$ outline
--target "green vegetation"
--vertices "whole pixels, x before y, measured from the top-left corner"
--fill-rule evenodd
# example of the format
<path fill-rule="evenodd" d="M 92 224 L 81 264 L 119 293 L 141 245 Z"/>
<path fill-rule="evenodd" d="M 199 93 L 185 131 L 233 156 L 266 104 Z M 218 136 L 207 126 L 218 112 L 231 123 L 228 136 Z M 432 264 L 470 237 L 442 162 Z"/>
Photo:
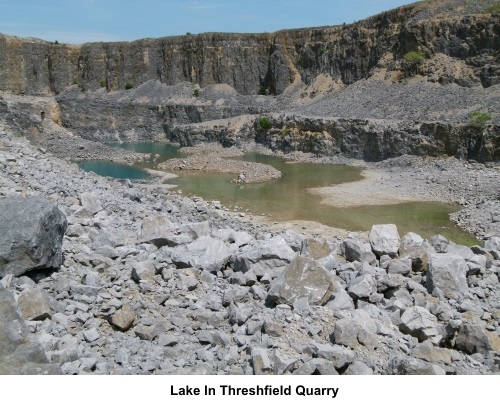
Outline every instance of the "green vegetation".
<path fill-rule="evenodd" d="M 134 87 L 132 83 L 131 82 L 127 82 L 125 85 L 125 89 L 128 90 L 132 89 Z"/>
<path fill-rule="evenodd" d="M 471 112 L 468 116 L 470 122 L 473 127 L 479 128 L 483 128 L 486 123 L 492 119 L 492 117 L 487 113 L 477 111 L 475 112 Z"/>
<path fill-rule="evenodd" d="M 424 61 L 426 56 L 424 52 L 420 51 L 411 51 L 406 53 L 403 57 L 402 67 L 405 72 L 407 76 L 414 76 L 420 72 L 420 68 Z"/>
<path fill-rule="evenodd" d="M 425 54 L 421 51 L 410 51 L 404 55 L 404 60 L 409 63 L 415 64 L 419 64 L 423 62 L 425 58 Z"/>
<path fill-rule="evenodd" d="M 258 95 L 267 95 L 267 90 L 268 90 L 267 86 L 263 85 L 262 84 L 259 88 L 258 93 Z"/>
<path fill-rule="evenodd" d="M 272 126 L 272 121 L 267 117 L 261 117 L 259 120 L 259 127 L 264 130 L 267 130 L 271 128 Z"/>
<path fill-rule="evenodd" d="M 193 92 L 193 96 L 195 97 L 199 97 L 200 93 L 199 89 L 195 89 Z"/>
<path fill-rule="evenodd" d="M 20 133 L 18 133 L 14 136 L 17 138 L 21 138 L 24 136 Z"/>
<path fill-rule="evenodd" d="M 283 136 L 286 136 L 290 134 L 291 130 L 291 129 L 286 126 L 282 129 L 282 131 L 281 132 Z"/>
<path fill-rule="evenodd" d="M 193 34 L 191 32 L 187 32 L 186 35 L 186 36 L 190 36 Z"/>
<path fill-rule="evenodd" d="M 486 9 L 485 12 L 488 13 L 492 13 L 490 14 L 496 13 L 500 13 L 500 4 L 496 4 L 496 5 L 491 6 Z"/>
<path fill-rule="evenodd" d="M 101 80 L 100 82 L 100 86 L 104 88 L 105 86 L 106 88 L 106 80 Z"/>

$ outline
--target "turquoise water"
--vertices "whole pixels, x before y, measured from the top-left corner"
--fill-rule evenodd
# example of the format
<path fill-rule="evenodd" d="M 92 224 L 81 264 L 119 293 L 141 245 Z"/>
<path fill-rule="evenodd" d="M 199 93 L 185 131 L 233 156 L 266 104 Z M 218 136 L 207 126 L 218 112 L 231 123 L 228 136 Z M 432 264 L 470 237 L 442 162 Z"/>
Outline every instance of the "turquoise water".
<path fill-rule="evenodd" d="M 145 171 L 139 168 L 118 163 L 105 161 L 96 160 L 94 161 L 85 161 L 77 162 L 78 166 L 83 170 L 89 172 L 93 172 L 101 176 L 111 177 L 115 178 L 124 179 L 146 179 L 151 176 Z"/>
<path fill-rule="evenodd" d="M 410 231 L 415 232 L 426 238 L 439 233 L 455 242 L 470 245 L 478 243 L 473 236 L 465 232 L 449 220 L 449 215 L 459 209 L 459 205 L 429 202 L 416 202 L 393 205 L 370 206 L 346 208 L 335 208 L 321 203 L 321 197 L 308 192 L 307 189 L 328 186 L 362 179 L 361 169 L 343 165 L 326 165 L 306 163 L 287 163 L 285 159 L 257 154 L 248 154 L 240 159 L 272 165 L 283 173 L 282 178 L 264 183 L 243 185 L 231 183 L 234 174 L 175 172 L 180 177 L 167 181 L 180 187 L 184 194 L 200 196 L 207 200 L 218 200 L 227 206 L 239 206 L 255 214 L 271 214 L 272 218 L 278 221 L 303 220 L 315 221 L 334 227 L 357 231 L 369 230 L 373 224 L 388 223 L 396 224 L 401 235 Z M 178 147 L 170 145 L 151 143 L 129 143 L 116 145 L 122 148 L 138 152 L 157 154 L 161 155 L 155 162 L 149 161 L 138 166 L 154 168 L 156 164 L 165 160 L 181 156 L 177 153 Z"/>

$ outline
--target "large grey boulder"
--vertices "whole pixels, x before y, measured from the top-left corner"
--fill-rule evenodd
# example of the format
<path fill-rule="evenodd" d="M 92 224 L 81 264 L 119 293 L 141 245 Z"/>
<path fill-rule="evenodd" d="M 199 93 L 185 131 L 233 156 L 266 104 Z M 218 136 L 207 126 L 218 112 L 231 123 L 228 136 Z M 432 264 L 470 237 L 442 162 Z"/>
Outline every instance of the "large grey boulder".
<path fill-rule="evenodd" d="M 370 243 L 363 242 L 357 239 L 352 237 L 348 237 L 342 242 L 341 247 L 344 253 L 346 259 L 351 262 L 357 261 L 362 262 L 367 262 L 371 264 L 376 263 L 376 255 L 372 252 Z"/>
<path fill-rule="evenodd" d="M 396 225 L 392 224 L 385 224 L 381 225 L 373 225 L 369 234 L 369 239 L 372 249 L 379 257 L 385 255 L 393 257 L 397 255 L 399 249 L 399 245 L 400 237 Z"/>
<path fill-rule="evenodd" d="M 102 210 L 102 207 L 101 202 L 99 198 L 96 194 L 89 192 L 85 192 L 80 195 L 80 199 L 82 207 L 91 215 L 93 215 L 98 212 Z"/>
<path fill-rule="evenodd" d="M 307 256 L 315 260 L 318 260 L 327 256 L 331 254 L 331 249 L 327 242 L 323 240 L 312 238 L 308 238 L 303 240 L 300 253 L 302 255 Z"/>
<path fill-rule="evenodd" d="M 49 303 L 49 296 L 45 290 L 37 289 L 26 289 L 18 296 L 18 304 L 24 319 L 30 321 L 42 320 L 51 316 L 52 312 Z"/>
<path fill-rule="evenodd" d="M 494 333 L 485 330 L 481 325 L 464 323 L 460 327 L 455 343 L 456 348 L 469 354 L 479 353 L 484 354 L 493 351 L 500 351 L 500 337 Z"/>
<path fill-rule="evenodd" d="M 261 277 L 266 274 L 277 275 L 291 262 L 295 255 L 294 251 L 288 245 L 283 238 L 278 237 L 263 242 L 259 241 L 257 245 L 250 247 L 237 256 L 234 265 L 234 270 L 244 272 L 253 271 L 255 275 Z"/>
<path fill-rule="evenodd" d="M 216 272 L 222 269 L 230 259 L 231 255 L 227 247 L 221 240 L 213 238 L 209 236 L 202 236 L 202 237 L 187 245 L 177 247 L 172 250 L 171 257 L 172 261 L 179 267 L 182 268 L 193 267 L 211 272 Z"/>
<path fill-rule="evenodd" d="M 135 311 L 129 305 L 125 305 L 118 310 L 115 314 L 113 314 L 109 322 L 120 330 L 124 331 L 128 330 L 132 325 L 136 317 Z"/>
<path fill-rule="evenodd" d="M 49 269 L 58 269 L 62 262 L 62 240 L 67 227 L 67 220 L 63 213 L 55 206 L 43 198 L 33 197 L 28 198 L 20 197 L 10 197 L 0 200 L 0 279 L 9 274 L 16 276 L 21 275 L 30 270 Z"/>
<path fill-rule="evenodd" d="M 142 230 L 140 238 L 140 241 L 154 244 L 158 247 L 162 247 L 167 245 L 172 234 L 172 223 L 167 217 L 162 215 L 152 216 L 144 218 L 142 225 Z"/>
<path fill-rule="evenodd" d="M 409 334 L 417 338 L 421 342 L 428 339 L 432 342 L 437 344 L 441 338 L 437 329 L 438 325 L 436 317 L 424 308 L 417 306 L 408 309 L 402 314 L 399 329 L 404 333 Z"/>
<path fill-rule="evenodd" d="M 402 259 L 408 258 L 412 260 L 412 267 L 413 271 L 420 272 L 424 272 L 427 268 L 429 251 L 433 252 L 432 246 L 428 245 L 421 236 L 413 232 L 409 232 L 403 236 L 400 240 L 399 254 L 399 258 Z"/>
<path fill-rule="evenodd" d="M 286 267 L 282 274 L 272 281 L 267 298 L 272 303 L 293 305 L 296 300 L 300 298 L 306 298 L 309 305 L 322 305 L 328 301 L 333 291 L 332 279 L 330 273 L 325 269 L 315 260 L 302 256 L 296 256 L 292 262 Z"/>
<path fill-rule="evenodd" d="M 377 282 L 371 274 L 364 274 L 357 277 L 350 281 L 348 285 L 348 292 L 357 298 L 367 298 L 371 295 L 377 292 Z"/>
<path fill-rule="evenodd" d="M 464 259 L 460 256 L 449 254 L 436 254 L 429 255 L 428 271 L 427 273 L 426 286 L 429 292 L 438 296 L 441 294 L 448 299 L 458 299 L 468 291 L 468 287 L 466 278 L 468 267 Z"/>

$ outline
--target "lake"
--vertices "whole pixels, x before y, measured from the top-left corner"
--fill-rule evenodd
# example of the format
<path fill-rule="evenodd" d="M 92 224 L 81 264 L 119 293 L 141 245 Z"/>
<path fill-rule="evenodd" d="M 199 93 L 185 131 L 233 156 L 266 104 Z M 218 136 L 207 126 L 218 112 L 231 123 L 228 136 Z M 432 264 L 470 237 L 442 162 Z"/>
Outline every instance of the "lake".
<path fill-rule="evenodd" d="M 317 221 L 329 226 L 356 231 L 369 230 L 373 224 L 392 223 L 396 224 L 401 236 L 410 231 L 415 232 L 426 238 L 439 233 L 457 243 L 472 245 L 478 243 L 473 236 L 463 231 L 448 218 L 450 214 L 460 209 L 459 205 L 433 202 L 414 202 L 392 205 L 369 206 L 345 208 L 336 208 L 321 203 L 321 197 L 306 191 L 311 188 L 324 187 L 362 179 L 360 168 L 341 165 L 327 165 L 307 163 L 288 163 L 282 158 L 251 153 L 242 157 L 243 160 L 269 164 L 282 172 L 283 176 L 279 179 L 264 183 L 243 185 L 231 183 L 231 179 L 236 178 L 234 174 L 175 172 L 180 176 L 167 182 L 178 185 L 185 195 L 196 195 L 208 200 L 217 200 L 227 206 L 238 206 L 256 215 L 269 214 L 276 221 L 305 220 Z M 150 143 L 122 143 L 113 146 L 137 152 L 161 155 L 154 161 L 143 162 L 134 167 L 105 162 L 101 162 L 99 174 L 122 178 L 142 178 L 133 176 L 134 170 L 144 173 L 140 168 L 155 168 L 157 163 L 180 156 L 177 152 L 179 148 L 168 144 Z M 102 170 L 107 164 L 111 165 L 109 171 Z M 82 169 L 89 170 L 81 164 Z"/>

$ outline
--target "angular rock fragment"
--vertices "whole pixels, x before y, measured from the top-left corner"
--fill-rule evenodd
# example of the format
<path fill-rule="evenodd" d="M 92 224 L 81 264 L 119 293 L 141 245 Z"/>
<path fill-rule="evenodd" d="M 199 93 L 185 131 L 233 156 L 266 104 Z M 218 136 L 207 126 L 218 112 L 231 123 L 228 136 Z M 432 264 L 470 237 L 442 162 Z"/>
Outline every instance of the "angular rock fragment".
<path fill-rule="evenodd" d="M 351 364 L 350 364 L 346 371 L 345 371 L 343 375 L 373 375 L 373 370 L 369 367 L 363 362 L 359 361 L 355 361 Z"/>
<path fill-rule="evenodd" d="M 429 292 L 436 295 L 443 294 L 443 296 L 449 299 L 458 299 L 468 291 L 468 287 L 466 277 L 468 268 L 464 259 L 460 256 L 448 254 L 431 254 L 429 258 L 426 286 Z"/>
<path fill-rule="evenodd" d="M 361 241 L 350 237 L 344 240 L 341 245 L 345 256 L 348 261 L 352 262 L 356 261 L 363 262 L 367 262 L 371 264 L 376 262 L 376 255 L 372 252 L 370 244 Z"/>
<path fill-rule="evenodd" d="M 408 258 L 404 259 L 394 259 L 389 262 L 388 269 L 387 269 L 389 274 L 397 274 L 406 275 L 410 273 L 412 269 L 412 259 Z"/>
<path fill-rule="evenodd" d="M 94 193 L 89 192 L 85 192 L 80 195 L 80 199 L 82 207 L 91 215 L 93 215 L 98 212 L 102 210 L 102 207 L 101 202 L 98 196 Z"/>
<path fill-rule="evenodd" d="M 59 269 L 62 263 L 62 240 L 67 227 L 66 218 L 60 210 L 43 198 L 33 197 L 26 198 L 22 197 L 8 197 L 0 200 L 0 279 L 9 274 L 16 276 L 21 275 L 30 270 L 43 269 Z"/>
<path fill-rule="evenodd" d="M 413 271 L 417 272 L 421 272 L 427 270 L 428 256 L 428 248 L 425 241 L 417 234 L 410 232 L 401 238 L 400 243 L 399 254 L 399 258 L 402 259 L 408 258 L 412 260 L 412 267 Z M 432 251 L 432 248 L 429 249 Z"/>
<path fill-rule="evenodd" d="M 38 289 L 29 289 L 23 291 L 18 298 L 18 304 L 21 310 L 24 319 L 29 321 L 33 321 L 42 320 L 46 318 L 50 318 L 52 311 L 50 307 L 49 301 L 49 297 L 46 291 Z"/>
<path fill-rule="evenodd" d="M 325 240 L 321 240 L 313 238 L 309 238 L 304 240 L 303 240 L 300 253 L 302 255 L 307 256 L 315 260 L 318 260 L 329 255 L 331 252 L 331 248 Z"/>
<path fill-rule="evenodd" d="M 434 343 L 438 343 L 441 338 L 437 328 L 437 318 L 424 308 L 416 306 L 408 309 L 401 315 L 401 322 L 399 325 L 401 332 L 408 334 L 417 338 L 421 342 L 429 338 Z"/>
<path fill-rule="evenodd" d="M 464 323 L 460 326 L 458 335 L 455 342 L 456 348 L 469 354 L 480 353 L 485 354 L 491 351 L 500 351 L 500 337 L 496 334 L 486 330 L 481 325 Z"/>
<path fill-rule="evenodd" d="M 262 375 L 271 374 L 272 370 L 272 365 L 266 350 L 261 348 L 255 348 L 251 350 L 251 354 L 253 369 L 255 375 Z"/>
<path fill-rule="evenodd" d="M 357 298 L 366 298 L 370 297 L 373 293 L 377 292 L 377 284 L 375 278 L 370 274 L 364 274 L 350 281 L 348 285 L 348 292 L 352 295 Z"/>
<path fill-rule="evenodd" d="M 221 270 L 227 263 L 231 256 L 230 252 L 224 243 L 218 239 L 213 238 L 209 236 L 202 236 L 202 237 L 187 245 L 177 247 L 172 250 L 171 257 L 172 261 L 180 268 L 193 267 L 210 272 L 214 273 Z"/>
<path fill-rule="evenodd" d="M 133 267 L 131 275 L 132 279 L 137 282 L 144 281 L 149 281 L 153 280 L 156 274 L 155 262 L 151 261 L 146 261 L 142 262 L 136 263 Z"/>
<path fill-rule="evenodd" d="M 330 297 L 333 290 L 331 275 L 316 261 L 303 256 L 296 256 L 290 264 L 285 269 L 282 274 L 273 281 L 270 286 L 267 298 L 271 303 L 293 305 L 296 300 L 300 298 L 306 298 L 310 305 L 322 305 L 326 303 Z"/>
<path fill-rule="evenodd" d="M 392 224 L 386 224 L 382 225 L 373 225 L 369 234 L 369 240 L 373 251 L 379 256 L 387 255 L 394 258 L 397 254 L 399 249 L 399 242 L 400 238 L 397 229 L 396 225 Z"/>
<path fill-rule="evenodd" d="M 388 368 L 388 374 L 397 375 L 440 375 L 445 374 L 444 370 L 427 362 L 422 360 L 409 357 L 397 357 L 390 361 Z"/>
<path fill-rule="evenodd" d="M 171 235 L 172 227 L 173 226 L 171 222 L 167 216 L 151 216 L 144 218 L 142 225 L 142 232 L 140 237 L 140 241 L 154 244 L 158 247 L 167 246 Z"/>
<path fill-rule="evenodd" d="M 274 238 L 267 241 L 261 242 L 238 255 L 234 264 L 234 270 L 244 272 L 252 270 L 256 276 L 260 277 L 271 273 L 275 276 L 280 272 L 291 262 L 295 255 L 293 251 L 288 245 L 283 238 Z"/>
<path fill-rule="evenodd" d="M 452 363 L 452 358 L 450 350 L 445 348 L 434 347 L 430 341 L 427 340 L 418 344 L 412 351 L 412 356 L 417 358 L 423 360 L 427 361 L 431 363 L 442 363 L 448 365 Z"/>
<path fill-rule="evenodd" d="M 128 330 L 132 325 L 135 319 L 136 315 L 135 311 L 128 305 L 125 305 L 117 311 L 111 316 L 111 323 L 119 329 L 119 330 L 124 331 Z"/>

